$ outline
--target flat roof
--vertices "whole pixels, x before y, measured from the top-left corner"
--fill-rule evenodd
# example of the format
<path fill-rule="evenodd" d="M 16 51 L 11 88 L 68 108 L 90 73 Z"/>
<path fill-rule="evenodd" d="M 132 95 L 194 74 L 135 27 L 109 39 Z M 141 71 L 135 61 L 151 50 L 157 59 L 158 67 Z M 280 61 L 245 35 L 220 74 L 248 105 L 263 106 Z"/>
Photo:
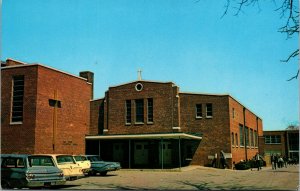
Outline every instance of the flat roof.
<path fill-rule="evenodd" d="M 126 134 L 120 135 L 122 134 L 114 135 L 86 135 L 85 139 L 86 138 L 88 140 L 97 140 L 116 139 L 159 139 L 163 138 L 174 139 L 192 139 L 201 140 L 202 138 L 202 136 L 198 134 L 192 133 L 155 133 L 151 134 Z"/>
<path fill-rule="evenodd" d="M 9 66 L 1 67 L 1 70 L 11 69 L 16 68 L 29 67 L 40 66 L 45 68 L 48 69 L 61 73 L 83 80 L 90 84 L 92 83 L 87 82 L 87 79 L 79 76 L 73 75 L 75 74 L 68 73 L 58 69 L 50 67 L 51 66 L 47 66 L 40 63 L 27 63 L 12 59 L 9 58 L 8 60 L 11 60 L 15 62 L 22 63 L 19 65 L 13 65 Z"/>

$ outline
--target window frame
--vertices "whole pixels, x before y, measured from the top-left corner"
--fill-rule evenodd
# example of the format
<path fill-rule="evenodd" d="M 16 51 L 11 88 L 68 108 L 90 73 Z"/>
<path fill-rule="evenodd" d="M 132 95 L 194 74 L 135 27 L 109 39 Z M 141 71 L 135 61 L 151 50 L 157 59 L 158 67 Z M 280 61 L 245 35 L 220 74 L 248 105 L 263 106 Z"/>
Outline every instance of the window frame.
<path fill-rule="evenodd" d="M 135 99 L 135 124 L 144 124 L 144 99 Z M 141 121 L 138 120 L 142 119 L 141 120 Z"/>
<path fill-rule="evenodd" d="M 196 113 L 195 118 L 198 119 L 202 119 L 203 115 L 202 110 L 202 104 L 196 104 L 195 107 L 195 115 Z"/>
<path fill-rule="evenodd" d="M 132 108 L 131 104 L 131 100 L 125 100 L 125 123 L 126 125 L 130 125 L 132 122 L 132 114 L 131 110 Z"/>
<path fill-rule="evenodd" d="M 25 83 L 25 76 L 23 75 L 16 75 L 12 77 L 12 82 L 11 97 L 11 101 L 10 120 L 10 124 L 22 124 L 24 119 L 24 101 Z M 17 109 L 15 108 L 21 108 L 19 109 L 15 110 Z M 15 113 L 19 113 L 18 115 Z M 18 119 L 19 117 L 19 121 Z"/>
<path fill-rule="evenodd" d="M 206 118 L 213 118 L 213 108 L 212 103 L 206 103 Z M 210 107 L 210 111 L 209 109 Z M 210 116 L 209 114 L 210 112 Z"/>
<path fill-rule="evenodd" d="M 148 98 L 147 101 L 147 123 L 149 124 L 153 124 L 154 122 L 153 111 L 154 101 L 153 103 L 153 98 Z"/>

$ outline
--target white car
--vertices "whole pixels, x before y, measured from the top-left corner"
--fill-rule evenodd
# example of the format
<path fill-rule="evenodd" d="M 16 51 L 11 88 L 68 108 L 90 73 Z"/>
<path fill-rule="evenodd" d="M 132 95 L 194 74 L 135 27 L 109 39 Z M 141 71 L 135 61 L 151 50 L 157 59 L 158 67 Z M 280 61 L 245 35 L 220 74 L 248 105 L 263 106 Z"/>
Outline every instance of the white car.
<path fill-rule="evenodd" d="M 83 173 L 89 173 L 89 172 L 91 169 L 91 164 L 90 160 L 88 160 L 86 156 L 80 155 L 73 155 L 73 157 L 75 161 L 82 169 Z"/>
<path fill-rule="evenodd" d="M 75 180 L 84 177 L 84 174 L 81 167 L 76 163 L 72 155 L 62 154 L 42 154 L 48 156 L 52 156 L 56 166 L 63 171 L 64 176 L 66 180 Z"/>

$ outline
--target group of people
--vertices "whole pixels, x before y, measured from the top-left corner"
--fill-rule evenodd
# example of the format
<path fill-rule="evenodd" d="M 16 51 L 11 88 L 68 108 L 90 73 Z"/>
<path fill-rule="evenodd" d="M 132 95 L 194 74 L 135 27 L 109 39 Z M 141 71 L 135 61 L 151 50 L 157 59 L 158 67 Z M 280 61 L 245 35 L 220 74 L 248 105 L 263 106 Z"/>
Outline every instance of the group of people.
<path fill-rule="evenodd" d="M 292 164 L 289 162 L 293 160 L 292 159 L 285 157 L 287 156 L 283 156 L 276 154 L 277 155 L 273 154 L 272 153 L 271 158 L 272 169 L 275 170 L 278 168 L 286 167 L 287 169 L 287 164 Z"/>

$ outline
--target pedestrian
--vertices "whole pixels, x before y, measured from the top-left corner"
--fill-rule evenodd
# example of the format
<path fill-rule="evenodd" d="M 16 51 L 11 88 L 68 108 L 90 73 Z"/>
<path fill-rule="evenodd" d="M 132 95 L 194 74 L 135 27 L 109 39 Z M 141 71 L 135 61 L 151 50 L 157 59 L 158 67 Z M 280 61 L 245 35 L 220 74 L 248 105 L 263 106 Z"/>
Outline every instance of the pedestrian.
<path fill-rule="evenodd" d="M 224 154 L 223 150 L 221 150 L 220 155 L 220 157 L 221 167 L 225 169 L 226 167 L 229 168 L 226 162 L 225 152 Z"/>
<path fill-rule="evenodd" d="M 276 170 L 276 166 L 275 159 L 276 159 L 274 154 L 272 154 L 271 157 L 272 170 Z"/>
<path fill-rule="evenodd" d="M 286 156 L 283 156 L 284 165 L 287 169 L 287 160 L 288 160 Z"/>
<path fill-rule="evenodd" d="M 281 155 L 278 160 L 279 169 L 280 168 L 284 167 L 283 166 L 284 161 Z"/>
<path fill-rule="evenodd" d="M 217 166 L 216 162 L 217 164 L 217 153 L 215 153 L 212 163 L 212 167 L 216 168 Z"/>
<path fill-rule="evenodd" d="M 274 159 L 275 165 L 275 170 L 277 166 L 278 169 L 279 168 L 278 164 L 279 166 L 278 161 L 278 154 L 275 155 L 275 161 Z"/>
<path fill-rule="evenodd" d="M 259 159 L 261 159 L 259 154 L 258 151 L 255 157 L 257 168 L 258 172 L 261 168 L 261 160 Z"/>

